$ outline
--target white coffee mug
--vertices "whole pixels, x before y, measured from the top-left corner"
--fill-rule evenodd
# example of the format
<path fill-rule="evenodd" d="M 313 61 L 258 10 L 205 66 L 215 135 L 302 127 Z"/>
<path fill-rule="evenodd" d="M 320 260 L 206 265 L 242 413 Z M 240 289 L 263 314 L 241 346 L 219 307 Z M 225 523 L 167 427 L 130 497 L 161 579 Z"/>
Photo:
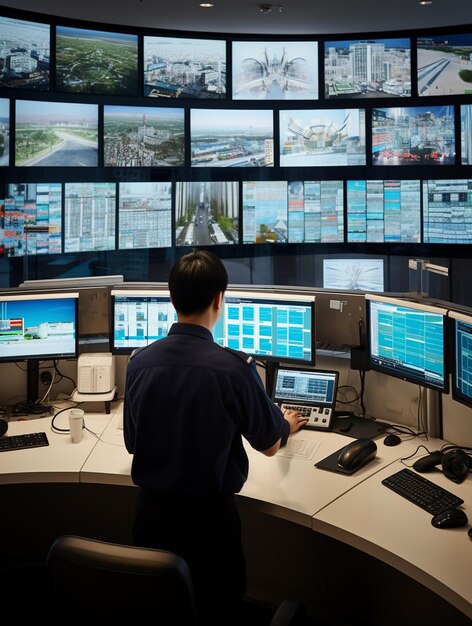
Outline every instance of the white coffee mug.
<path fill-rule="evenodd" d="M 84 419 L 84 410 L 76 408 L 70 411 L 69 416 L 69 423 L 71 438 L 73 443 L 78 443 L 82 440 L 82 435 Z"/>

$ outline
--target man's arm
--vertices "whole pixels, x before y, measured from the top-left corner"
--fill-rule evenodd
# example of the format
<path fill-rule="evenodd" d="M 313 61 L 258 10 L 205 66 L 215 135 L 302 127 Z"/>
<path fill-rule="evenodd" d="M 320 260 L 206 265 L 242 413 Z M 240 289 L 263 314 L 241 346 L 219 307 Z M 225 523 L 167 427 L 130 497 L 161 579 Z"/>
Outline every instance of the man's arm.
<path fill-rule="evenodd" d="M 287 432 L 284 436 L 280 438 L 275 442 L 273 446 L 260 452 L 269 457 L 274 456 L 281 446 L 285 445 L 287 441 L 289 435 L 299 430 L 303 426 L 307 423 L 307 419 L 301 417 L 299 412 L 291 409 L 287 409 L 284 413 L 284 418 L 288 425 Z"/>

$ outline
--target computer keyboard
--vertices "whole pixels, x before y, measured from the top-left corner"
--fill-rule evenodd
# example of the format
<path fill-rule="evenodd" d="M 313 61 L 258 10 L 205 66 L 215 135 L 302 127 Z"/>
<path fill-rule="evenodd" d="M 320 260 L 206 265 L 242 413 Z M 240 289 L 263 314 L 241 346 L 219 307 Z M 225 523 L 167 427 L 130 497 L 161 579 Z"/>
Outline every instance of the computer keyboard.
<path fill-rule="evenodd" d="M 287 403 L 282 403 L 281 408 L 282 412 L 287 409 L 298 411 L 302 417 L 308 419 L 307 427 L 310 427 L 318 429 L 329 429 L 331 425 L 331 420 L 334 413 L 332 407 L 310 406 Z"/>
<path fill-rule="evenodd" d="M 37 433 L 32 433 L 8 436 L 0 437 L 0 452 L 45 446 L 49 446 L 49 442 L 45 432 L 35 432 Z"/>
<path fill-rule="evenodd" d="M 405 468 L 386 478 L 381 482 L 392 490 L 433 515 L 433 516 L 449 508 L 454 508 L 464 503 L 462 499 L 409 469 Z"/>

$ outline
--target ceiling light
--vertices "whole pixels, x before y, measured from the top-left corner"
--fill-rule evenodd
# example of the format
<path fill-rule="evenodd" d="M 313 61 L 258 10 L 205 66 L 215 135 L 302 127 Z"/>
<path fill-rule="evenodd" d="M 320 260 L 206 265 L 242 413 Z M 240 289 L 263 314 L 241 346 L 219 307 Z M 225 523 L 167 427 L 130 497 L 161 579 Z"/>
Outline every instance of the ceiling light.
<path fill-rule="evenodd" d="M 202 8 L 211 8 L 215 5 L 211 3 L 201 3 L 198 5 Z"/>
<path fill-rule="evenodd" d="M 430 5 L 432 4 L 432 0 L 419 0 L 419 4 L 425 6 Z"/>

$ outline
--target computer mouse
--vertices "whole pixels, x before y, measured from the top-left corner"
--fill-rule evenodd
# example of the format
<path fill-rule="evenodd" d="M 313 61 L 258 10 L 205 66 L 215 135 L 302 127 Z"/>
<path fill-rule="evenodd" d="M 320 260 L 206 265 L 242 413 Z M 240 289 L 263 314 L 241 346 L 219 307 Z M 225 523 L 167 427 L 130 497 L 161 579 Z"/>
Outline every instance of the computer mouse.
<path fill-rule="evenodd" d="M 422 473 L 432 471 L 437 465 L 441 465 L 444 453 L 440 451 L 434 451 L 427 455 L 420 458 L 414 462 L 412 466 L 415 471 Z"/>
<path fill-rule="evenodd" d="M 468 520 L 466 513 L 463 510 L 455 508 L 449 508 L 433 516 L 431 521 L 432 525 L 437 528 L 452 528 L 465 526 L 467 524 Z"/>
<path fill-rule="evenodd" d="M 472 541 L 472 526 L 470 529 L 469 527 L 468 534 L 469 537 Z"/>
<path fill-rule="evenodd" d="M 389 434 L 383 439 L 383 444 L 389 447 L 392 447 L 397 445 L 401 443 L 401 439 L 398 435 L 394 434 Z"/>
<path fill-rule="evenodd" d="M 337 462 L 340 467 L 351 470 L 360 468 L 369 462 L 376 456 L 377 446 L 373 440 L 366 438 L 362 438 L 353 441 L 348 444 L 340 451 Z"/>

